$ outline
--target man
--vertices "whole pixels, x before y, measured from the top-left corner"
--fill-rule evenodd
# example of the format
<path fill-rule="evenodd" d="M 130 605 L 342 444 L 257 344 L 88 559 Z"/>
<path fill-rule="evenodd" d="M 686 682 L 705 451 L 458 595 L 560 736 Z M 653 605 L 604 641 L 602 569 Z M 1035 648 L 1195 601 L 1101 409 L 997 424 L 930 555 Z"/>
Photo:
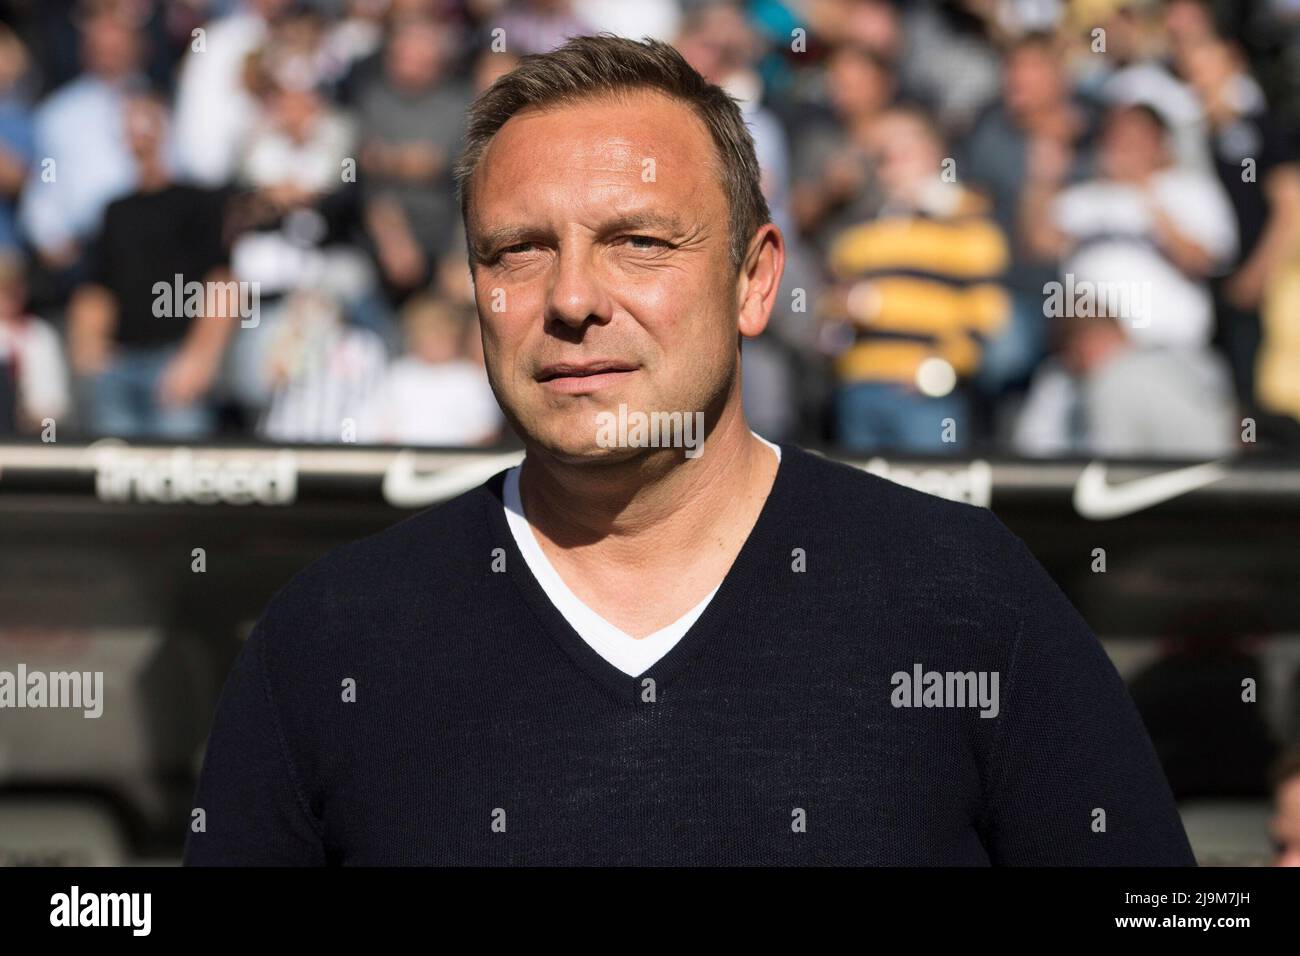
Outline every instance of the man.
<path fill-rule="evenodd" d="M 1267 290 L 1285 271 L 1300 234 L 1300 174 L 1292 133 L 1270 115 L 1262 93 L 1250 74 L 1246 58 L 1237 45 L 1215 38 L 1188 44 L 1181 59 L 1182 71 L 1200 98 L 1208 121 L 1215 174 L 1231 202 L 1239 235 L 1238 254 L 1231 273 L 1216 284 L 1216 338 L 1230 360 L 1238 397 L 1248 410 L 1257 408 L 1255 365 L 1261 344 L 1260 312 Z M 1268 366 L 1290 368 L 1290 362 L 1278 363 L 1265 351 Z M 1266 383 L 1279 376 L 1265 374 Z M 1281 377 L 1292 378 L 1290 370 Z"/>
<path fill-rule="evenodd" d="M 893 107 L 875 122 L 870 145 L 885 202 L 878 217 L 843 231 L 828 250 L 829 270 L 842 283 L 822 304 L 829 319 L 846 320 L 852 329 L 852 344 L 837 356 L 836 426 L 840 446 L 856 452 L 892 449 L 931 453 L 955 452 L 967 446 L 972 428 L 966 384 L 979 366 L 983 344 L 1005 326 L 1011 303 L 1001 281 L 1009 259 L 1006 238 L 993 220 L 987 200 L 942 175 L 946 151 L 941 134 L 923 111 L 910 107 Z"/>
<path fill-rule="evenodd" d="M 38 106 L 34 118 L 34 158 L 18 209 L 19 222 L 41 265 L 56 277 L 59 288 L 84 278 L 86 242 L 95 234 L 107 205 L 136 186 L 136 172 L 123 122 L 126 102 L 143 83 L 141 68 L 141 42 L 127 7 L 117 0 L 85 0 L 77 5 L 82 75 L 52 93 Z"/>
<path fill-rule="evenodd" d="M 1043 287 L 1055 278 L 1054 263 L 1034 256 L 1021 240 L 1018 225 L 1029 158 L 1038 143 L 1046 142 L 1075 148 L 1090 137 L 1092 119 L 1082 100 L 1074 95 L 1062 46 L 1054 34 L 1032 33 L 1011 42 L 1003 62 L 1001 96 L 988 107 L 962 146 L 963 154 L 956 163 L 963 180 L 987 194 L 992 204 L 992 213 L 1007 238 L 1011 258 L 1005 279 L 1013 305 L 1004 333 L 994 338 L 984 351 L 977 380 L 982 389 L 995 395 L 1022 385 L 1045 354 L 1049 335 L 1042 309 Z"/>
<path fill-rule="evenodd" d="M 874 125 L 893 99 L 898 85 L 891 64 L 866 46 L 842 43 L 829 53 L 825 70 L 829 117 L 810 121 L 795 139 L 794 186 L 792 192 L 792 211 L 800 229 L 821 253 L 826 251 L 837 232 L 876 216 L 882 200 L 870 161 L 870 142 Z"/>
<path fill-rule="evenodd" d="M 1091 180 L 1061 188 L 1070 160 L 1063 144 L 1040 143 L 1031 158 L 1022 223 L 1026 240 L 1041 256 L 1058 258 L 1076 309 L 1085 308 L 1088 293 L 1113 306 L 1134 344 L 1146 347 L 1203 349 L 1209 345 L 1213 329 L 1213 306 L 1208 279 L 1223 273 L 1237 251 L 1237 231 L 1231 206 L 1219 183 L 1210 175 L 1175 164 L 1171 154 L 1169 129 L 1154 108 L 1141 105 L 1112 108 L 1103 121 L 1098 154 L 1098 175 Z M 1060 307 L 1045 301 L 1044 310 L 1060 315 Z"/>
<path fill-rule="evenodd" d="M 1011 439 L 1019 454 L 1048 457 L 1213 458 L 1229 455 L 1240 448 L 1239 427 L 1227 364 L 1209 349 L 1135 348 L 1119 322 L 1108 314 L 1066 316 L 1057 320 L 1058 354 L 1039 365 L 1018 416 Z"/>
<path fill-rule="evenodd" d="M 138 94 L 126 103 L 123 120 L 129 148 L 136 164 L 137 188 L 109 204 L 97 239 L 88 252 L 89 281 L 76 289 L 68 308 L 68 338 L 71 363 L 86 385 L 83 427 L 92 434 L 126 438 L 196 439 L 213 432 L 217 420 L 209 400 L 233 326 L 232 303 L 224 292 L 230 279 L 223 236 L 225 192 L 175 182 L 164 153 L 168 120 L 166 103 L 152 94 Z M 172 289 L 178 275 L 182 285 L 204 282 L 203 308 L 178 314 L 171 295 L 158 288 Z"/>
<path fill-rule="evenodd" d="M 256 125 L 261 106 L 247 82 L 249 60 L 270 37 L 276 25 L 292 12 L 290 0 L 244 0 L 236 4 L 225 4 L 231 11 L 204 24 L 204 44 L 190 48 L 178 71 L 176 97 L 176 145 L 182 171 L 194 181 L 213 188 L 228 184 L 236 175 L 241 151 Z"/>
<path fill-rule="evenodd" d="M 50 323 L 27 312 L 26 265 L 20 255 L 10 250 L 0 250 L 0 436 L 19 434 L 40 434 L 46 431 L 49 420 L 58 421 L 70 404 L 68 377 L 58 333 Z"/>
<path fill-rule="evenodd" d="M 522 64 L 475 102 L 457 169 L 487 368 L 496 398 L 528 449 L 522 466 L 312 565 L 273 600 L 227 681 L 206 754 L 184 858 L 188 864 L 1191 864 L 1193 860 L 1165 781 L 1136 711 L 1094 636 L 1028 552 L 989 512 L 912 491 L 788 444 L 771 446 L 751 433 L 741 413 L 740 340 L 764 330 L 783 269 L 783 237 L 768 220 L 752 146 L 736 105 L 665 44 L 586 36 Z M 611 439 L 610 414 L 704 415 L 704 442 L 682 424 L 665 447 L 648 446 L 644 428 Z M 961 687 L 936 688 L 927 671 L 971 674 Z"/>
<path fill-rule="evenodd" d="M 450 34 L 430 17 L 409 17 L 392 25 L 383 57 L 384 72 L 362 85 L 359 96 L 361 150 L 359 156 L 364 186 L 365 221 L 388 295 L 395 304 L 406 300 L 415 290 L 427 285 L 439 261 L 449 250 L 457 217 L 450 169 L 462 137 L 461 125 L 473 93 L 468 85 L 443 79 L 453 50 Z"/>

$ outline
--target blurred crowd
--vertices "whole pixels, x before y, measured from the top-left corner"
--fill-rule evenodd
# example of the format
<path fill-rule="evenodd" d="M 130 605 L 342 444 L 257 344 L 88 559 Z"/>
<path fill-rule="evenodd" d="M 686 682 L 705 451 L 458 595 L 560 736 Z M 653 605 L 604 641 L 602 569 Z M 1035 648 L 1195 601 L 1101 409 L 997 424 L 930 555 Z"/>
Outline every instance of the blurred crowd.
<path fill-rule="evenodd" d="M 253 436 L 270 441 L 482 445 L 508 434 L 487 382 L 452 175 L 469 102 L 524 55 L 548 51 L 572 35 L 600 32 L 663 39 L 739 101 L 755 140 L 769 206 L 789 245 L 784 289 L 768 332 L 744 343 L 745 404 L 752 427 L 766 436 L 863 452 L 945 453 L 992 449 L 1024 455 L 1220 456 L 1255 446 L 1300 448 L 1300 162 L 1290 130 L 1300 118 L 1300 4 L 1294 0 L 748 0 L 15 0 L 0 4 L 0 433 L 192 440 Z"/>

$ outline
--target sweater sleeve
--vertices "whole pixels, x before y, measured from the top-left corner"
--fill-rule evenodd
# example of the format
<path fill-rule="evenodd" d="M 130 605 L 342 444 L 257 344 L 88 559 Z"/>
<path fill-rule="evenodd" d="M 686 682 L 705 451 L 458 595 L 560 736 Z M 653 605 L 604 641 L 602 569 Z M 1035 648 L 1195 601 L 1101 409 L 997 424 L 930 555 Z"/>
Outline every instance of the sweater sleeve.
<path fill-rule="evenodd" d="M 1170 789 L 1147 732 L 1123 681 L 1088 625 L 1023 543 L 1016 539 L 1017 565 L 1024 583 L 1020 622 L 1002 684 L 1001 717 L 993 746 L 985 833 L 991 862 L 1002 865 L 1148 866 L 1196 865 Z"/>
<path fill-rule="evenodd" d="M 265 646 L 269 636 L 268 617 L 263 617 L 242 649 L 223 688 L 208 742 L 193 807 L 203 815 L 192 813 L 183 856 L 184 866 L 292 866 L 323 865 L 327 860 L 317 820 L 312 815 L 291 761 L 282 724 L 278 717 L 265 659 Z M 203 828 L 196 833 L 197 819 L 202 819 Z"/>

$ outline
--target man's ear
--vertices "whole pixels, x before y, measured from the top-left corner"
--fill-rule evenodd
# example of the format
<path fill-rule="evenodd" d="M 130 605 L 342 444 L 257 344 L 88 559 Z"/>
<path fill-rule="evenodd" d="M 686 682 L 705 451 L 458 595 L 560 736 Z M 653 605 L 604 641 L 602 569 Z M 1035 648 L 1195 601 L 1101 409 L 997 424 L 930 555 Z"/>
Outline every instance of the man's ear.
<path fill-rule="evenodd" d="M 762 333 L 769 321 L 777 299 L 785 262 L 785 246 L 783 237 L 778 227 L 770 222 L 760 227 L 751 241 L 737 281 L 738 329 L 744 337 L 755 337 Z"/>

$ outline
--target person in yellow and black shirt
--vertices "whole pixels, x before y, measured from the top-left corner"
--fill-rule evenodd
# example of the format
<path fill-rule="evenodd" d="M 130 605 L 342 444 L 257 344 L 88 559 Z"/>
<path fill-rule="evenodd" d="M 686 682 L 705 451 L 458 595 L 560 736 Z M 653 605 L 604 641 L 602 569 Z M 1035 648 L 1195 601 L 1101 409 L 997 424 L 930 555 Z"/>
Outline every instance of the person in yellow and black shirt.
<path fill-rule="evenodd" d="M 1008 245 L 984 198 L 957 183 L 955 165 L 946 158 L 943 137 L 925 113 L 910 107 L 894 107 L 878 122 L 871 147 L 886 200 L 878 218 L 843 230 L 828 247 L 828 266 L 836 283 L 821 305 L 825 315 L 848 339 L 840 342 L 834 364 L 837 381 L 835 404 L 836 440 L 847 451 L 887 449 L 921 452 L 952 452 L 966 447 L 971 435 L 965 384 L 978 368 L 984 343 L 1007 323 L 1011 302 L 1001 280 L 1009 260 Z"/>

